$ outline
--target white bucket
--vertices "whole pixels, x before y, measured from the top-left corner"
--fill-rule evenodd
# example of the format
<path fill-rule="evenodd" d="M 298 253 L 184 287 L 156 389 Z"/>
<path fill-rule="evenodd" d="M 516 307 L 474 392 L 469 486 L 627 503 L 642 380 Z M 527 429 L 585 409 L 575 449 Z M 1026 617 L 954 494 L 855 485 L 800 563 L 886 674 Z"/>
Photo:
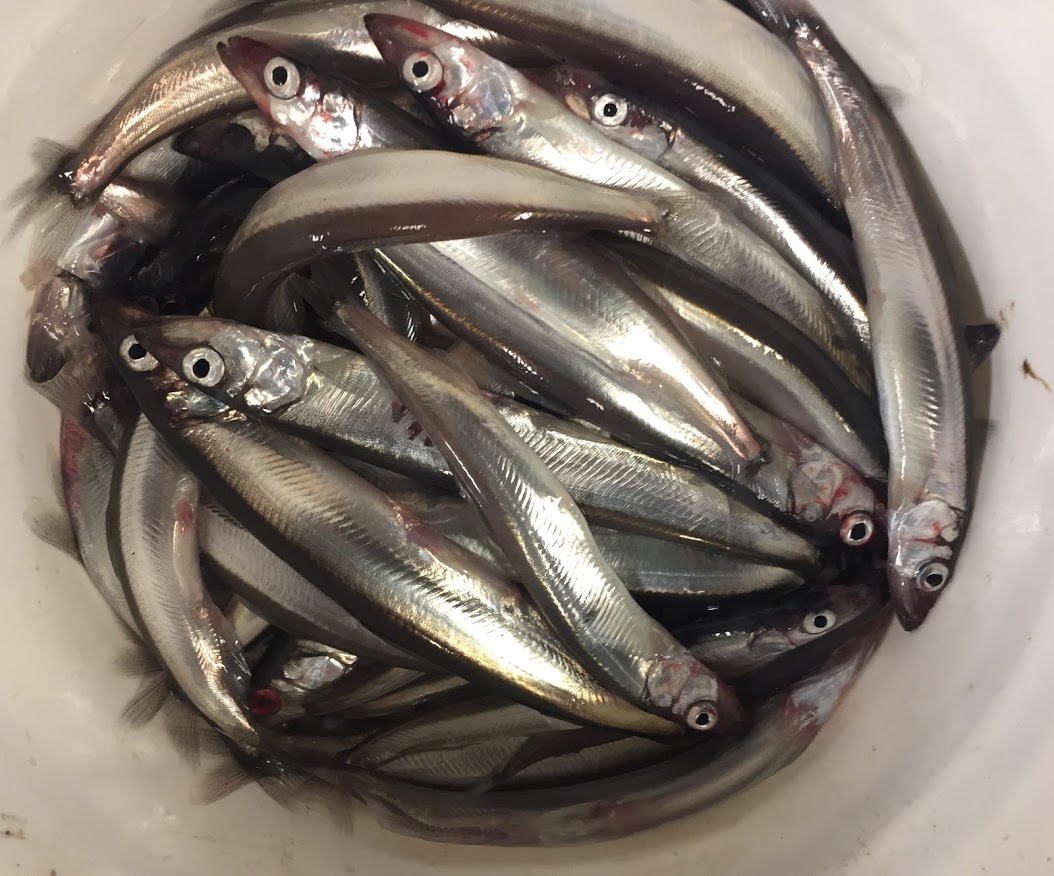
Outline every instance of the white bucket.
<path fill-rule="evenodd" d="M 125 731 L 116 717 L 136 686 L 113 668 L 122 643 L 116 624 L 76 563 L 31 537 L 23 519 L 28 508 L 53 499 L 50 470 L 56 458 L 57 416 L 22 380 L 25 320 L 30 298 L 17 284 L 24 254 L 9 244 L 0 249 L 8 378 L 0 382 L 0 464 L 6 498 L 0 505 L 6 571 L 0 593 L 0 874 L 48 874 L 238 874 L 592 873 L 615 876 L 676 870 L 726 874 L 1010 874 L 1054 871 L 1054 838 L 1047 809 L 1054 800 L 1054 701 L 1048 692 L 1054 659 L 1050 516 L 1054 505 L 1054 392 L 1054 340 L 1051 220 L 1054 117 L 1050 108 L 1050 34 L 1054 32 L 1054 6 L 1043 0 L 840 0 L 819 2 L 834 29 L 876 82 L 901 94 L 895 108 L 968 253 L 986 314 L 1004 323 L 1004 337 L 991 362 L 976 378 L 979 416 L 991 418 L 972 526 L 953 584 L 925 626 L 915 635 L 894 630 L 845 703 L 804 757 L 764 785 L 706 813 L 620 842 L 574 849 L 527 850 L 445 847 L 387 834 L 357 809 L 351 831 L 322 815 L 292 815 L 252 787 L 208 808 L 191 802 L 198 773 L 178 758 L 161 728 Z M 0 190 L 6 192 L 32 172 L 27 155 L 36 136 L 71 142 L 150 68 L 159 53 L 196 27 L 212 0 L 186 0 L 170 6 L 131 0 L 18 0 L 5 5 L 0 41 L 5 96 L 0 104 Z M 967 317 L 982 315 L 976 302 L 966 302 Z"/>

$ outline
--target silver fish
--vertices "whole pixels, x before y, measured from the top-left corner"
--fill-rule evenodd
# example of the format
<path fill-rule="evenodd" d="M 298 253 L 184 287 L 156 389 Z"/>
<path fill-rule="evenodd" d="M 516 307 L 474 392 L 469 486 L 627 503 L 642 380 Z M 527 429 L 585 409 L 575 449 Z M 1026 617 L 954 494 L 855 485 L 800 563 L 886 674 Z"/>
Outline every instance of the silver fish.
<path fill-rule="evenodd" d="M 375 768 L 401 757 L 421 751 L 446 751 L 498 738 L 525 738 L 529 736 L 576 728 L 580 725 L 538 712 L 521 704 L 493 697 L 483 697 L 435 709 L 419 717 L 408 720 L 388 731 L 377 734 L 357 749 L 350 758 L 350 763 L 367 768 Z"/>
<path fill-rule="evenodd" d="M 806 79 L 769 36 L 732 5 L 718 0 L 676 0 L 662 4 L 642 4 L 628 0 L 588 0 L 571 5 L 559 0 L 536 0 L 528 6 L 518 0 L 438 0 L 437 7 L 554 51 L 554 55 L 577 59 L 582 64 L 610 75 L 615 81 L 651 94 L 658 101 L 688 108 L 723 139 L 760 157 L 775 170 L 794 177 L 832 197 L 836 190 L 830 167 L 831 146 L 822 111 Z"/>
<path fill-rule="evenodd" d="M 839 184 L 860 257 L 866 288 L 881 412 L 890 453 L 888 577 L 898 615 L 906 630 L 920 626 L 949 580 L 968 520 L 971 460 L 970 405 L 961 332 L 951 313 L 955 282 L 932 204 L 919 184 L 903 135 L 864 75 L 807 0 L 750 0 L 752 8 L 787 42 L 815 83 L 833 128 Z"/>
<path fill-rule="evenodd" d="M 710 730 L 731 715 L 735 721 L 739 711 L 733 695 L 705 665 L 693 663 L 679 644 L 633 600 L 629 591 L 601 553 L 578 506 L 561 482 L 474 385 L 436 356 L 388 328 L 357 299 L 336 303 L 327 324 L 364 351 L 446 458 L 464 495 L 474 504 L 523 585 L 569 649 L 612 690 L 658 714 L 685 721 L 693 729 Z"/>
<path fill-rule="evenodd" d="M 177 688 L 214 725 L 243 748 L 257 749 L 260 741 L 246 704 L 250 675 L 241 647 L 227 621 L 206 592 L 200 570 L 197 531 L 198 484 L 145 417 L 139 419 L 127 434 L 118 458 L 109 510 L 109 539 L 115 566 L 141 631 Z"/>
<path fill-rule="evenodd" d="M 375 150 L 344 155 L 316 165 L 273 187 L 255 206 L 226 251 L 217 280 L 214 307 L 217 313 L 257 321 L 276 282 L 284 274 L 334 251 L 362 251 L 385 245 L 490 234 L 500 231 L 564 228 L 593 229 L 646 229 L 656 223 L 659 209 L 646 199 L 570 180 L 540 169 L 484 157 L 434 151 Z"/>
<path fill-rule="evenodd" d="M 345 710 L 346 714 L 359 718 L 385 717 L 409 713 L 423 706 L 434 703 L 464 692 L 470 689 L 470 683 L 458 676 L 442 674 L 425 676 L 383 696 L 371 699 L 357 706 Z"/>
<path fill-rule="evenodd" d="M 639 710 L 602 689 L 559 645 L 523 592 L 311 445 L 261 427 L 204 396 L 160 364 L 139 343 L 132 329 L 141 313 L 115 304 L 99 304 L 97 318 L 101 331 L 145 413 L 205 482 L 210 493 L 236 514 L 242 524 L 378 634 L 470 680 L 482 680 L 515 698 L 592 723 L 654 733 L 673 732 L 675 725 Z"/>
<path fill-rule="evenodd" d="M 514 737 L 500 737 L 493 740 L 475 743 L 452 749 L 421 751 L 402 756 L 374 769 L 386 776 L 435 788 L 460 791 L 468 791 L 497 772 L 514 756 L 524 743 L 525 739 Z"/>
<path fill-rule="evenodd" d="M 367 703 L 379 700 L 425 678 L 425 673 L 416 670 L 372 664 L 363 672 L 358 672 L 320 687 L 307 698 L 305 705 L 307 714 L 313 717 L 323 717 L 340 713 L 352 712 Z"/>
<path fill-rule="evenodd" d="M 472 339 L 515 336 L 518 342 L 503 347 L 505 366 L 543 396 L 552 386 L 539 387 L 540 374 L 559 373 L 563 391 L 558 401 L 630 440 L 681 459 L 695 460 L 715 439 L 730 457 L 732 468 L 716 454 L 718 470 L 728 471 L 758 455 L 758 446 L 724 396 L 720 383 L 704 364 L 687 355 L 673 325 L 624 276 L 584 247 L 571 248 L 551 240 L 517 234 L 517 241 L 463 241 L 444 246 L 387 247 L 379 256 L 399 273 L 438 314 L 477 328 Z M 366 148 L 435 147 L 438 137 L 405 114 L 350 85 L 321 76 L 307 66 L 274 55 L 274 49 L 244 40 L 233 43 L 227 61 L 258 102 L 300 143 L 318 155 L 346 154 Z M 263 74 L 269 64 L 278 65 L 301 84 L 297 93 L 279 96 Z M 455 276 L 457 269 L 448 264 L 452 251 L 465 272 L 490 282 L 467 295 L 460 288 L 474 280 Z M 536 291 L 527 315 L 521 314 L 524 282 Z M 622 356 L 630 325 L 633 333 L 634 357 Z M 494 330 L 494 321 L 520 326 L 516 333 Z M 545 281 L 537 278 L 543 256 L 547 260 Z M 559 331 L 564 337 L 563 345 L 553 345 L 552 333 Z M 551 360 L 554 349 L 562 351 L 563 361 Z M 600 314 L 607 332 L 597 331 Z M 531 275 L 517 284 L 522 272 Z"/>
<path fill-rule="evenodd" d="M 268 621 L 261 617 L 243 600 L 235 594 L 228 602 L 223 611 L 236 639 L 248 650 L 250 646 L 254 645 L 271 627 Z"/>
<path fill-rule="evenodd" d="M 804 338 L 792 329 L 786 332 L 778 320 L 767 319 L 766 313 L 752 313 L 740 303 L 708 295 L 690 272 L 645 250 L 634 254 L 631 271 L 639 285 L 678 314 L 686 334 L 700 353 L 712 355 L 718 360 L 731 386 L 744 396 L 805 432 L 868 478 L 883 480 L 885 475 L 882 427 L 870 400 L 861 393 Z"/>
<path fill-rule="evenodd" d="M 378 255 L 404 277 L 416 294 L 453 331 L 531 387 L 639 449 L 672 461 L 705 467 L 732 478 L 758 456 L 761 447 L 728 400 L 720 379 L 690 354 L 672 322 L 648 297 L 593 245 L 533 235 L 507 235 L 482 239 L 383 248 Z"/>
<path fill-rule="evenodd" d="M 876 627 L 833 654 L 819 674 L 800 681 L 762 706 L 748 735 L 715 755 L 711 745 L 699 745 L 650 767 L 561 789 L 556 800 L 551 789 L 504 791 L 471 795 L 435 790 L 357 770 L 324 773 L 325 777 L 356 791 L 386 828 L 424 840 L 454 843 L 514 846 L 556 846 L 616 839 L 692 814 L 756 785 L 796 760 L 814 739 L 864 665 L 886 624 Z"/>
<path fill-rule="evenodd" d="M 91 582 L 109 607 L 128 629 L 138 635 L 138 626 L 111 558 L 107 534 L 107 512 L 114 474 L 115 460 L 112 452 L 102 443 L 80 427 L 74 419 L 64 415 L 60 429 L 60 460 L 63 490 L 80 557 Z"/>
<path fill-rule="evenodd" d="M 252 688 L 247 699 L 247 705 L 259 724 L 270 727 L 280 726 L 307 714 L 309 700 L 342 682 L 365 673 L 364 662 L 358 656 L 311 641 L 281 636 L 272 644 L 254 672 Z"/>
<path fill-rule="evenodd" d="M 568 108 L 589 121 L 595 129 L 701 189 L 717 196 L 750 228 L 777 251 L 834 306 L 844 328 L 866 354 L 870 354 L 870 335 L 863 293 L 851 241 L 791 193 L 779 190 L 774 177 L 756 181 L 734 166 L 704 140 L 690 120 L 627 93 L 592 71 L 560 65 L 531 78 L 562 99 Z"/>
<path fill-rule="evenodd" d="M 791 590 L 805 582 L 800 573 L 792 570 L 643 535 L 592 526 L 591 531 L 598 546 L 619 577 L 636 597 L 669 600 L 695 600 L 732 598 Z M 405 488 L 389 491 L 392 497 L 452 540 L 510 574 L 514 575 L 507 558 L 488 535 L 478 512 L 462 498 L 444 492 Z"/>
<path fill-rule="evenodd" d="M 233 591 L 249 602 L 257 612 L 288 633 L 364 657 L 396 665 L 425 669 L 432 668 L 428 662 L 391 645 L 370 632 L 350 614 L 280 559 L 215 502 L 205 501 L 201 506 L 199 518 L 199 534 L 203 555 Z"/>
<path fill-rule="evenodd" d="M 814 650 L 817 642 L 833 650 L 865 624 L 873 620 L 887 601 L 879 588 L 866 578 L 861 583 L 829 586 L 819 591 L 792 595 L 759 607 L 715 613 L 688 627 L 676 630 L 678 635 L 700 659 L 710 660 L 730 682 L 764 671 L 768 666 L 792 653 L 799 657 Z"/>
<path fill-rule="evenodd" d="M 588 182 L 661 198 L 667 208 L 661 225 L 652 231 L 653 244 L 690 263 L 710 280 L 753 298 L 805 332 L 867 392 L 874 388 L 869 361 L 840 323 L 838 311 L 762 239 L 741 222 L 724 203 L 600 133 L 560 101 L 518 71 L 439 30 L 388 15 L 370 15 L 366 23 L 385 58 L 438 119 L 478 149 L 492 155 L 549 169 Z"/>
<path fill-rule="evenodd" d="M 454 487 L 454 478 L 444 458 L 370 363 L 355 353 L 305 338 L 265 332 L 224 320 L 200 318 L 176 318 L 139 325 L 139 333 L 157 357 L 213 397 L 275 427 L 394 471 L 443 487 Z M 593 522 L 697 545 L 702 544 L 796 566 L 815 563 L 816 549 L 804 539 L 728 495 L 727 490 L 696 472 L 654 459 L 588 427 L 566 421 L 494 395 L 489 400 L 512 427 L 551 468 Z M 206 359 L 209 369 L 204 379 L 193 372 L 198 359 Z M 798 467 L 788 461 L 780 476 Z"/>
<path fill-rule="evenodd" d="M 507 770 L 495 783 L 495 787 L 512 788 L 565 785 L 594 780 L 618 773 L 623 774 L 668 758 L 672 753 L 670 745 L 656 740 L 633 736 L 579 747 L 579 750 L 546 756 L 513 771 Z"/>
<path fill-rule="evenodd" d="M 474 25 L 450 20 L 415 0 L 382 0 L 378 2 L 330 2 L 309 8 L 284 10 L 192 39 L 143 79 L 111 113 L 88 140 L 62 176 L 75 200 L 84 201 L 104 187 L 132 157 L 166 136 L 214 116 L 251 106 L 251 99 L 221 61 L 216 49 L 218 42 L 240 34 L 256 36 L 305 59 L 358 78 L 383 76 L 383 69 L 361 19 L 368 11 L 387 11 L 431 21 L 512 58 L 525 56 L 524 48 Z"/>

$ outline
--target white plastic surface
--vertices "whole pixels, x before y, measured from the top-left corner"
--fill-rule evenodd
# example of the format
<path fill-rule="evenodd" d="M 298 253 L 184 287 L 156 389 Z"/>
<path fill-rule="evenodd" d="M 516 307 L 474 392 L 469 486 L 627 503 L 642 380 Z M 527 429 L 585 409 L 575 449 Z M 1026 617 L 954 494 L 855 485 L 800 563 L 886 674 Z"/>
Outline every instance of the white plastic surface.
<path fill-rule="evenodd" d="M 564 873 L 613 875 L 681 871 L 731 874 L 1054 873 L 1049 807 L 1054 801 L 1054 699 L 1049 695 L 1054 658 L 1054 605 L 1050 599 L 1054 492 L 1054 396 L 1049 385 L 1022 373 L 1026 358 L 1035 374 L 1054 383 L 1051 220 L 1054 117 L 1050 110 L 1050 35 L 1054 30 L 1054 6 L 1044 0 L 823 0 L 820 7 L 875 81 L 900 93 L 895 107 L 969 255 L 986 313 L 1006 327 L 993 363 L 977 377 L 979 415 L 990 419 L 972 529 L 953 584 L 926 625 L 915 635 L 895 631 L 812 749 L 795 765 L 753 792 L 700 816 L 616 844 L 564 850 L 500 850 L 437 846 L 382 833 L 365 812 L 352 812 L 350 826 L 284 812 L 253 787 L 209 808 L 190 800 L 197 774 L 173 753 L 161 729 L 125 731 L 116 719 L 136 683 L 117 674 L 113 663 L 122 646 L 116 626 L 75 562 L 32 538 L 23 520 L 28 509 L 52 498 L 57 417 L 22 380 L 24 323 L 30 298 L 19 285 L 20 253 L 8 244 L 0 252 L 6 378 L 0 381 L 0 528 L 4 567 L 0 589 L 0 873 L 5 875 L 185 874 Z M 197 25 L 210 0 L 185 0 L 172 6 L 138 0 L 20 0 L 5 4 L 0 49 L 6 94 L 0 97 L 0 191 L 11 189 L 31 171 L 28 150 L 35 136 L 75 142 L 80 129 L 105 112 L 166 47 Z"/>

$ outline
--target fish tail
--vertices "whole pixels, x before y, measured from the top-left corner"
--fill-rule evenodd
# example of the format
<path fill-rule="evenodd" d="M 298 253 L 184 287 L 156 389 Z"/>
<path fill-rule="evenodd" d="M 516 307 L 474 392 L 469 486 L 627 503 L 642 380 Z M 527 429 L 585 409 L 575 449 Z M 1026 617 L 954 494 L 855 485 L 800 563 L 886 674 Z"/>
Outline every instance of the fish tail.
<path fill-rule="evenodd" d="M 76 156 L 75 151 L 60 143 L 42 138 L 35 140 L 31 152 L 31 159 L 38 172 L 15 188 L 8 199 L 7 206 L 15 211 L 15 215 L 3 238 L 8 241 L 16 237 L 41 213 L 52 203 L 56 195 L 63 195 L 68 199 L 72 197 L 68 169 Z"/>

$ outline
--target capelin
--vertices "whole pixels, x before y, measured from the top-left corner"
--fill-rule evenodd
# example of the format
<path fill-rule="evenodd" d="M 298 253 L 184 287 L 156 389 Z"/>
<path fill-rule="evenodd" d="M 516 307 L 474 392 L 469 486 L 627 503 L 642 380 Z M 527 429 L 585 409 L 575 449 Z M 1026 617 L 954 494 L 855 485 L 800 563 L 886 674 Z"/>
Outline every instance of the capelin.
<path fill-rule="evenodd" d="M 789 735 L 801 735 L 808 739 L 814 736 L 830 717 L 836 707 L 871 656 L 890 626 L 892 613 L 888 607 L 883 610 L 848 642 L 836 648 L 818 672 L 795 683 L 785 694 L 779 720 L 783 732 Z"/>
<path fill-rule="evenodd" d="M 62 274 L 50 278 L 37 290 L 27 338 L 26 357 L 28 375 L 33 382 L 42 383 L 54 379 L 63 367 L 82 354 L 95 343 L 94 329 L 88 309 L 88 303 L 83 283 L 74 277 Z"/>
<path fill-rule="evenodd" d="M 939 499 L 931 498 L 892 511 L 889 516 L 889 551 L 887 563 L 890 592 L 899 619 L 904 629 L 912 631 L 921 625 L 950 581 L 957 546 L 964 528 L 964 514 Z"/>

